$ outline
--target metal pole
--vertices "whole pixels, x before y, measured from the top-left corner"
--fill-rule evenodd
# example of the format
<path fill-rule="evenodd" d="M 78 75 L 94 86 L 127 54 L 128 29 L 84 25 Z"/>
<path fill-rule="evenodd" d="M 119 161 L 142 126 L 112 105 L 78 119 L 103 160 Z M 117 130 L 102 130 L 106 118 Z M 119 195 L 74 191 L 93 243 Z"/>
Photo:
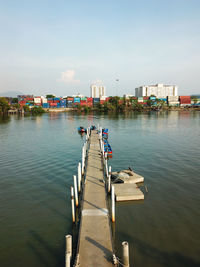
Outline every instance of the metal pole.
<path fill-rule="evenodd" d="M 78 167 L 78 192 L 82 191 L 81 190 L 81 162 L 79 162 Z"/>
<path fill-rule="evenodd" d="M 66 235 L 66 254 L 70 254 L 70 259 L 72 256 L 72 236 L 70 235 Z"/>
<path fill-rule="evenodd" d="M 72 176 L 74 177 L 74 186 L 75 194 L 75 198 L 76 206 L 78 206 L 78 198 L 77 185 L 76 175 Z"/>
<path fill-rule="evenodd" d="M 71 187 L 71 198 L 72 212 L 72 218 L 73 224 L 75 221 L 75 212 L 74 199 L 74 189 L 75 188 Z"/>
<path fill-rule="evenodd" d="M 111 188 L 111 192 L 112 206 L 112 222 L 115 222 L 115 197 L 114 188 L 113 184 Z"/>
<path fill-rule="evenodd" d="M 123 243 L 122 241 L 122 251 L 123 263 L 124 265 L 122 266 L 127 267 L 128 267 L 130 266 L 129 261 L 129 247 L 128 242 L 124 241 Z"/>

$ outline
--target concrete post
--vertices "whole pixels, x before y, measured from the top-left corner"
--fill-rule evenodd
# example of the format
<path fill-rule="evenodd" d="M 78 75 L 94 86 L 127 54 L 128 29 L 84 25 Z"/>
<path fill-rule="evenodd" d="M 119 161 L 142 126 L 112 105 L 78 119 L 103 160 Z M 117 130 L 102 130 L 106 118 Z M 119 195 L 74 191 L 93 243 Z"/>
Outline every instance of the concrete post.
<path fill-rule="evenodd" d="M 72 236 L 70 235 L 66 235 L 66 254 L 69 254 L 71 259 L 72 256 Z"/>
<path fill-rule="evenodd" d="M 81 162 L 79 162 L 78 167 L 78 192 L 82 191 L 81 190 Z"/>
<path fill-rule="evenodd" d="M 123 243 L 122 241 L 122 250 L 123 264 L 124 267 L 130 267 L 129 260 L 129 247 L 128 242 L 124 241 Z"/>
<path fill-rule="evenodd" d="M 115 222 L 115 198 L 114 187 L 112 184 L 111 191 L 111 198 L 112 202 L 111 200 L 112 204 L 112 222 Z"/>
<path fill-rule="evenodd" d="M 75 212 L 74 197 L 74 189 L 75 188 L 71 187 L 71 198 L 72 212 L 72 218 L 73 224 L 75 221 Z"/>
<path fill-rule="evenodd" d="M 77 186 L 77 182 L 76 175 L 72 176 L 74 177 L 74 186 L 75 194 L 75 198 L 76 206 L 78 206 L 78 197 Z"/>

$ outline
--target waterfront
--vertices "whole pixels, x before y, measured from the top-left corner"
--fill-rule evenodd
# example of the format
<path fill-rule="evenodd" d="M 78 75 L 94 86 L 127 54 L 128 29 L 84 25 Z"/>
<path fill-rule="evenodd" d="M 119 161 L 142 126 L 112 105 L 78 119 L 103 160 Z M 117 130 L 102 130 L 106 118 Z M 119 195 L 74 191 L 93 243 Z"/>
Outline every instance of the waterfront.
<path fill-rule="evenodd" d="M 200 199 L 199 195 L 200 183 L 199 176 L 200 154 L 199 148 L 200 132 L 200 113 L 187 111 L 179 112 L 169 112 L 133 113 L 118 115 L 75 115 L 68 113 L 53 113 L 35 117 L 22 117 L 14 116 L 0 121 L 0 184 L 1 189 L 0 206 L 1 242 L 0 265 L 5 267 L 10 266 L 64 266 L 65 235 L 73 231 L 71 224 L 70 189 L 72 182 L 72 175 L 76 172 L 78 162 L 81 158 L 81 148 L 83 141 L 77 131 L 77 127 L 81 125 L 86 126 L 91 122 L 109 128 L 109 140 L 113 150 L 113 158 L 110 162 L 113 170 L 119 170 L 131 166 L 137 172 L 144 176 L 149 192 L 143 202 L 128 202 L 117 205 L 116 212 L 115 239 L 116 249 L 119 255 L 122 241 L 127 240 L 130 246 L 130 262 L 137 266 L 196 266 L 200 265 L 199 246 L 200 235 L 199 224 L 200 214 L 199 207 Z"/>

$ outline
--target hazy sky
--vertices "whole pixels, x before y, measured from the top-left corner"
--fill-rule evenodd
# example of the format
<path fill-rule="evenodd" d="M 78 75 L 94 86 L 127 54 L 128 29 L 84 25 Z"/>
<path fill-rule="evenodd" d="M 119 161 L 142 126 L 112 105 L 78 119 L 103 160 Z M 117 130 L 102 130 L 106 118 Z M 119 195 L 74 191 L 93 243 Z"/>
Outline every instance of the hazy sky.
<path fill-rule="evenodd" d="M 178 85 L 180 95 L 200 93 L 200 0 L 186 0 L 136 0 L 76 0 L 72 1 L 62 0 L 23 0 L 0 0 L 0 92 L 11 91 L 20 91 L 24 93 L 42 94 L 53 93 L 59 95 L 69 95 L 79 92 L 86 95 L 90 94 L 89 88 L 90 84 L 96 81 L 102 82 L 106 87 L 108 95 L 130 93 L 134 94 L 136 87 L 146 84 L 164 83 Z"/>

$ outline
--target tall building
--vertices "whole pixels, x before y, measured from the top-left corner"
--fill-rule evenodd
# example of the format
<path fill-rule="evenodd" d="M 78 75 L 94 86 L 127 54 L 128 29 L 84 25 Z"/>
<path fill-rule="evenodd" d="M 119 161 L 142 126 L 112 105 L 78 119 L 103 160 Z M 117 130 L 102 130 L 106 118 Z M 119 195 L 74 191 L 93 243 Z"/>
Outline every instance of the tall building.
<path fill-rule="evenodd" d="M 138 97 L 148 96 L 155 95 L 156 97 L 163 98 L 161 97 L 165 98 L 168 96 L 178 96 L 178 87 L 174 85 L 170 85 L 156 84 L 157 85 L 141 86 L 135 89 L 135 96 Z"/>
<path fill-rule="evenodd" d="M 105 96 L 106 91 L 105 86 L 93 85 L 91 85 L 91 97 L 94 98 L 100 98 Z"/>

